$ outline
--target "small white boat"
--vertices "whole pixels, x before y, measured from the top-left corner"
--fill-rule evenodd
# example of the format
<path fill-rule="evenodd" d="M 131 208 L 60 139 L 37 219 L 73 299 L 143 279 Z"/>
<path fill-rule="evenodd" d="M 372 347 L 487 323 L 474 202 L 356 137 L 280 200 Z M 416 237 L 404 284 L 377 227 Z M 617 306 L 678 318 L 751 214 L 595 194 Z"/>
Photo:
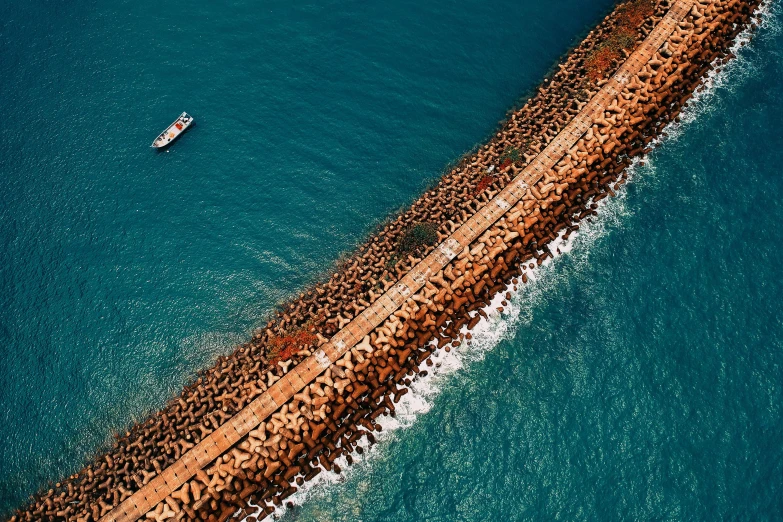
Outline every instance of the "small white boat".
<path fill-rule="evenodd" d="M 193 118 L 184 111 L 174 122 L 155 139 L 151 146 L 153 148 L 164 148 L 171 144 L 175 140 L 193 123 Z"/>

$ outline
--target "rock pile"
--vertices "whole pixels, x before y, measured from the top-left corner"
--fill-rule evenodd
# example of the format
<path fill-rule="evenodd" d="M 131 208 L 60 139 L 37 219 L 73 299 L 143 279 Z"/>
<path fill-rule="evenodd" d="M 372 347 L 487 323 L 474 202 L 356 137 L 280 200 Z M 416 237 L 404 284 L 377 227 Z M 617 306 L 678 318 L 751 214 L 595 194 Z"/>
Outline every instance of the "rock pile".
<path fill-rule="evenodd" d="M 492 297 L 524 282 L 523 267 L 539 265 L 551 254 L 545 246 L 560 234 L 571 234 L 583 219 L 595 213 L 596 203 L 625 183 L 624 170 L 678 114 L 708 70 L 727 57 L 729 43 L 749 22 L 758 0 L 719 0 L 697 2 L 656 54 L 609 105 L 572 149 L 511 209 L 357 346 L 220 458 L 203 469 L 146 515 L 148 519 L 224 521 L 251 502 L 261 507 L 260 519 L 323 469 L 340 471 L 334 460 L 374 442 L 379 415 L 394 414 L 395 405 L 417 373 L 426 372 L 426 362 L 435 350 L 446 349 L 470 334 Z M 608 16 L 566 59 L 530 100 L 514 113 L 489 142 L 464 159 L 407 211 L 373 235 L 328 281 L 316 285 L 289 304 L 250 341 L 203 373 L 163 410 L 119 437 L 114 448 L 91 465 L 35 498 L 30 506 L 14 515 L 11 520 L 99 520 L 265 390 L 368 306 L 431 250 L 431 246 L 397 260 L 399 240 L 408 228 L 422 222 L 437 224 L 440 241 L 483 207 L 546 146 L 607 80 L 590 81 L 585 64 L 597 45 L 617 28 L 625 3 Z M 317 340 L 299 347 L 289 360 L 272 360 L 267 350 L 271 341 L 305 329 Z M 662 0 L 652 6 L 651 15 L 636 28 L 636 42 L 645 38 L 674 2 Z M 604 79 L 616 70 L 619 61 L 606 70 Z"/>

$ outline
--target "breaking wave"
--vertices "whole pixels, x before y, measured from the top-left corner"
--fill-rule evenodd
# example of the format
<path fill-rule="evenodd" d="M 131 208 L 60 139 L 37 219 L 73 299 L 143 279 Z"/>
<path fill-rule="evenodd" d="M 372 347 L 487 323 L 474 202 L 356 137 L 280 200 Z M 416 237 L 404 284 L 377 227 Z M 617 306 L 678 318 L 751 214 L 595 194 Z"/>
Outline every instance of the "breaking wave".
<path fill-rule="evenodd" d="M 335 460 L 342 470 L 341 474 L 323 471 L 301 488 L 264 520 L 278 520 L 286 514 L 288 504 L 299 506 L 311 499 L 324 498 L 332 484 L 342 483 L 372 464 L 373 460 L 386 453 L 390 443 L 404 430 L 414 425 L 418 417 L 429 412 L 443 387 L 459 370 L 468 370 L 503 341 L 513 339 L 519 328 L 532 322 L 536 308 L 546 294 L 572 271 L 587 266 L 592 248 L 614 230 L 620 228 L 632 212 L 627 203 L 626 185 L 656 178 L 655 151 L 636 160 L 627 168 L 628 182 L 618 189 L 614 198 L 606 198 L 598 203 L 597 215 L 582 221 L 579 229 L 567 238 L 562 234 L 547 246 L 553 255 L 540 266 L 524 270 L 528 283 L 508 287 L 512 297 L 506 301 L 504 293 L 498 294 L 483 310 L 486 315 L 470 332 L 471 339 L 464 338 L 458 346 L 435 351 L 431 357 L 432 367 L 422 362 L 418 371 L 428 371 L 425 376 L 414 376 L 406 394 L 396 403 L 396 416 L 382 415 L 377 420 L 383 431 L 375 434 L 377 443 L 371 446 L 362 438 L 364 453 L 352 452 L 353 465 L 349 465 L 344 455 Z M 682 111 L 678 122 L 672 122 L 665 127 L 660 137 L 652 142 L 655 148 L 678 139 L 686 129 L 702 116 L 716 109 L 716 93 L 721 89 L 735 89 L 758 72 L 758 64 L 752 58 L 752 40 L 773 37 L 779 33 L 782 7 L 779 2 L 769 0 L 761 5 L 754 19 L 757 28 L 749 27 L 738 35 L 730 50 L 736 57 L 722 63 L 716 63 Z M 568 270 L 562 265 L 565 259 L 570 261 Z M 461 333 L 468 334 L 464 326 Z"/>

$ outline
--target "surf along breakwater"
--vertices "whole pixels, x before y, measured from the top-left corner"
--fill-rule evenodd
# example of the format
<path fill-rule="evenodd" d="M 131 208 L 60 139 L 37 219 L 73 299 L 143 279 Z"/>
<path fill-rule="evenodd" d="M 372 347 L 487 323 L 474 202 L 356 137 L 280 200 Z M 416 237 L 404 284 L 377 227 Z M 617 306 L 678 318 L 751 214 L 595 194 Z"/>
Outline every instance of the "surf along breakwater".
<path fill-rule="evenodd" d="M 267 513 L 323 469 L 335 469 L 334 459 L 351 453 L 361 439 L 373 442 L 379 415 L 392 414 L 412 375 L 435 350 L 446 349 L 477 323 L 488 300 L 519 280 L 523 265 L 542 263 L 548 254 L 544 246 L 561 234 L 569 234 L 594 211 L 594 204 L 624 181 L 624 168 L 645 149 L 665 124 L 673 119 L 715 60 L 724 58 L 728 44 L 747 25 L 756 2 L 630 2 L 620 6 L 570 54 L 555 76 L 521 109 L 515 112 L 493 140 L 464 161 L 404 214 L 368 242 L 336 275 L 294 301 L 254 339 L 204 373 L 163 411 L 119 437 L 115 448 L 79 473 L 56 485 L 13 518 L 20 520 L 134 520 L 139 519 L 226 520 L 251 501 Z"/>

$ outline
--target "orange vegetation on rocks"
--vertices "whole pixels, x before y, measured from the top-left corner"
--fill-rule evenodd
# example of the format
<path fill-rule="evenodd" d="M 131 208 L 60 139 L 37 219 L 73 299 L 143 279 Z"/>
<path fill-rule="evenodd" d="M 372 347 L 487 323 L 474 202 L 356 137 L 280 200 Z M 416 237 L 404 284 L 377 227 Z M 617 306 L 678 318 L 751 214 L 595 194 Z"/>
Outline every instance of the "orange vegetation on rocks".
<path fill-rule="evenodd" d="M 280 361 L 286 361 L 302 350 L 317 343 L 317 337 L 304 327 L 289 335 L 274 338 L 269 342 L 268 351 L 270 363 L 274 364 Z"/>
<path fill-rule="evenodd" d="M 638 29 L 654 11 L 654 0 L 633 0 L 620 7 L 618 11 L 618 24 L 614 30 L 603 43 L 596 47 L 587 58 L 585 62 L 588 78 L 593 81 L 603 78 L 612 67 L 614 63 L 622 57 L 622 50 L 632 48 L 635 44 Z"/>
<path fill-rule="evenodd" d="M 638 29 L 648 17 L 652 15 L 654 10 L 654 4 L 652 0 L 635 0 L 626 4 L 620 8 L 619 17 L 619 22 L 620 26 L 630 29 Z"/>
<path fill-rule="evenodd" d="M 599 80 L 605 75 L 606 71 L 610 69 L 615 60 L 619 59 L 620 53 L 611 48 L 602 46 L 594 51 L 588 58 L 586 61 L 587 75 L 590 80 L 595 81 Z"/>
<path fill-rule="evenodd" d="M 493 176 L 484 176 L 478 183 L 474 192 L 474 195 L 478 196 L 480 194 L 494 182 L 496 178 Z"/>

